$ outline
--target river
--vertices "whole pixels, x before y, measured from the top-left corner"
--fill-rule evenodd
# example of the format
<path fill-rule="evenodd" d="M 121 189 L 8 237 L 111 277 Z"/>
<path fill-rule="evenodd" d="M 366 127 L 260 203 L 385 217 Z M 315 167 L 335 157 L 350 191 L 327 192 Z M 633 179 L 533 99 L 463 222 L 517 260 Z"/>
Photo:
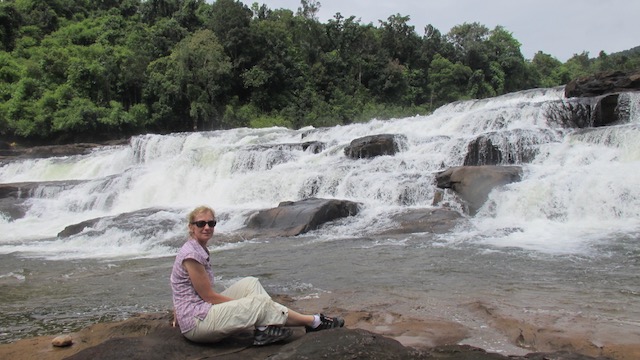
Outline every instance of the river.
<path fill-rule="evenodd" d="M 556 127 L 548 122 L 548 106 L 562 98 L 562 88 L 525 91 L 490 99 L 459 102 L 442 107 L 430 115 L 362 123 L 328 128 L 291 130 L 282 128 L 246 129 L 133 137 L 128 145 L 99 147 L 89 155 L 15 161 L 0 165 L 0 183 L 81 180 L 68 188 L 44 186 L 26 202 L 26 215 L 20 219 L 0 218 L 0 344 L 31 336 L 74 331 L 96 322 L 123 319 L 137 312 L 165 311 L 171 308 L 168 278 L 174 255 L 186 236 L 185 216 L 193 207 L 204 204 L 214 207 L 219 217 L 216 240 L 209 244 L 217 280 L 220 287 L 242 276 L 258 276 L 270 292 L 289 295 L 296 299 L 331 298 L 333 307 L 347 310 L 374 309 L 427 319 L 437 318 L 460 323 L 471 330 L 465 342 L 508 354 L 519 351 L 492 321 L 511 318 L 543 328 L 580 327 L 597 347 L 612 341 L 634 342 L 640 335 L 640 138 L 638 105 L 630 109 L 630 122 L 587 133 Z M 523 180 L 493 191 L 484 207 L 464 225 L 444 234 L 379 235 L 394 226 L 391 215 L 410 209 L 433 207 L 436 172 L 462 164 L 470 141 L 483 134 L 501 134 L 509 140 L 499 145 L 505 153 L 524 150 L 536 156 L 525 162 L 516 161 L 524 170 Z M 310 196 L 351 200 L 363 203 L 360 213 L 296 237 L 225 242 L 256 210 L 274 207 L 281 201 L 298 200 Z M 342 150 L 353 139 L 374 134 L 402 134 L 406 139 L 399 154 L 364 160 L 349 160 Z M 95 218 L 103 219 L 72 237 L 57 237 L 64 227 Z M 293 146 L 273 146 L 311 141 L 323 143 L 322 152 L 304 151 Z M 477 315 L 477 304 L 500 311 L 489 318 Z"/>

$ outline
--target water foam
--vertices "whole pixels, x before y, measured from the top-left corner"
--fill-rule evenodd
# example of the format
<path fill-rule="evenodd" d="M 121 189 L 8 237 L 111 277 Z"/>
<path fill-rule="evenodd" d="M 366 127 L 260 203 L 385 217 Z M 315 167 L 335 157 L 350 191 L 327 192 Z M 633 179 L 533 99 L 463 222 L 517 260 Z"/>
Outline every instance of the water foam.
<path fill-rule="evenodd" d="M 77 184 L 62 189 L 42 188 L 26 202 L 26 217 L 16 220 L 0 218 L 0 231 L 8 235 L 1 240 L 0 252 L 23 252 L 29 256 L 102 257 L 163 256 L 174 250 L 163 243 L 165 235 L 132 236 L 136 226 L 108 230 L 102 229 L 62 240 L 56 235 L 67 226 L 95 218 L 112 217 L 145 209 L 174 209 L 176 226 L 162 229 L 175 237 L 184 235 L 183 216 L 192 207 L 204 204 L 213 206 L 224 218 L 223 230 L 230 232 L 241 228 L 250 213 L 260 209 L 275 207 L 279 202 L 313 197 L 345 199 L 362 203 L 362 210 L 358 216 L 324 226 L 313 234 L 321 240 L 360 236 L 393 227 L 389 215 L 409 208 L 430 208 L 435 192 L 435 174 L 448 167 L 463 165 L 469 142 L 480 136 L 487 136 L 506 153 L 520 153 L 524 146 L 536 157 L 524 165 L 524 180 L 494 191 L 486 205 L 472 221 L 473 228 L 461 229 L 444 237 L 498 247 L 513 247 L 550 253 L 567 253 L 587 251 L 595 241 L 616 241 L 616 231 L 635 231 L 640 210 L 640 185 L 636 172 L 640 159 L 637 96 L 631 94 L 627 111 L 629 123 L 594 130 L 570 131 L 549 126 L 545 114 L 550 103 L 561 99 L 562 88 L 530 90 L 489 99 L 458 102 L 444 106 L 431 115 L 362 123 L 318 129 L 308 128 L 293 130 L 276 127 L 134 137 L 127 146 L 105 148 L 83 156 L 18 161 L 0 166 L 0 182 L 79 180 Z M 377 134 L 398 134 L 404 136 L 403 150 L 395 155 L 356 160 L 346 158 L 344 150 L 354 138 Z M 318 153 L 281 145 L 320 141 L 325 149 Z M 72 251 L 89 243 L 98 248 L 93 254 Z M 146 221 L 154 221 L 151 210 Z M 518 164 L 522 159 L 512 156 Z"/>

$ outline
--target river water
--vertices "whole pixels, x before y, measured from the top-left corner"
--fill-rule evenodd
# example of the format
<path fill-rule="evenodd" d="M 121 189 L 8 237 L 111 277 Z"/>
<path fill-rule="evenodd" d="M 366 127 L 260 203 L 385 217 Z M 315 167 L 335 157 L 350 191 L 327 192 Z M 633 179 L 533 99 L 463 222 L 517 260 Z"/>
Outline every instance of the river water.
<path fill-rule="evenodd" d="M 516 352 L 507 342 L 488 343 L 483 334 L 490 325 L 469 310 L 469 304 L 484 303 L 519 319 L 552 318 L 558 326 L 580 322 L 590 326 L 595 346 L 621 334 L 640 339 L 640 161 L 639 98 L 630 95 L 629 122 L 586 133 L 557 128 L 547 122 L 548 107 L 562 99 L 562 88 L 525 91 L 485 100 L 460 102 L 444 106 L 431 115 L 319 129 L 241 129 L 195 133 L 132 137 L 130 145 L 99 148 L 89 155 L 10 162 L 0 166 L 0 183 L 83 180 L 67 188 L 44 186 L 26 202 L 27 214 L 21 219 L 0 218 L 0 344 L 25 337 L 74 331 L 95 322 L 122 319 L 139 312 L 170 310 L 168 277 L 175 252 L 186 237 L 185 215 L 194 207 L 205 203 L 215 208 L 219 218 L 215 239 L 210 245 L 216 278 L 221 286 L 243 276 L 258 276 L 269 292 L 290 295 L 295 299 L 330 298 L 335 308 L 392 311 L 416 318 L 438 318 L 460 323 L 471 330 L 468 343 L 507 353 Z M 500 134 L 508 140 L 499 145 L 504 152 L 526 150 L 536 157 L 523 165 L 523 180 L 492 192 L 489 200 L 477 215 L 446 234 L 379 235 L 394 226 L 391 215 L 410 209 L 432 207 L 436 172 L 462 164 L 470 141 L 482 134 Z M 310 196 L 351 200 L 363 203 L 360 213 L 296 237 L 228 241 L 254 211 Z M 361 136 L 390 133 L 407 137 L 398 154 L 365 160 L 349 160 L 342 153 L 348 142 Z M 56 235 L 67 226 L 95 218 L 103 219 L 77 235 L 63 238 Z M 319 154 L 280 144 L 320 141 L 325 147 Z"/>

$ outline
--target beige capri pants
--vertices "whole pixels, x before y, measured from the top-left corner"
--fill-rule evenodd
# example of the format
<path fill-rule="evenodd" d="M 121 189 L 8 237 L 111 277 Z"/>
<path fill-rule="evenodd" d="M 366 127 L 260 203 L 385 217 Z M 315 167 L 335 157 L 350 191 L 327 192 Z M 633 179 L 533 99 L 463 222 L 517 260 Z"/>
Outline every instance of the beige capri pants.
<path fill-rule="evenodd" d="M 246 277 L 235 283 L 221 293 L 236 300 L 213 305 L 204 320 L 196 319 L 196 327 L 183 335 L 188 339 L 195 342 L 216 342 L 232 334 L 258 326 L 279 325 L 285 325 L 288 315 L 288 308 L 273 301 L 256 277 Z"/>

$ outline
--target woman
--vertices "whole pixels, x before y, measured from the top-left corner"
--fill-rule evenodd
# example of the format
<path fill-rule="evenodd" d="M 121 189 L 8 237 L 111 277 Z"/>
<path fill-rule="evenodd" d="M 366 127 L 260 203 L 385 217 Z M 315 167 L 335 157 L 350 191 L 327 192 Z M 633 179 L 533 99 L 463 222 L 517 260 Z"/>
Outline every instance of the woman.
<path fill-rule="evenodd" d="M 307 332 L 340 327 L 344 325 L 344 319 L 327 317 L 322 314 L 308 315 L 301 314 L 273 301 L 256 278 L 250 277 L 242 279 L 219 294 L 214 289 L 214 276 L 211 267 L 207 243 L 212 238 L 216 224 L 215 213 L 211 208 L 204 206 L 194 209 L 188 216 L 189 239 L 181 248 L 176 256 L 171 275 L 171 281 L 175 318 L 184 336 L 193 342 L 216 342 L 232 334 L 248 329 L 255 328 L 253 345 L 260 346 L 283 340 L 291 336 L 292 330 L 283 326 L 305 326 Z"/>

